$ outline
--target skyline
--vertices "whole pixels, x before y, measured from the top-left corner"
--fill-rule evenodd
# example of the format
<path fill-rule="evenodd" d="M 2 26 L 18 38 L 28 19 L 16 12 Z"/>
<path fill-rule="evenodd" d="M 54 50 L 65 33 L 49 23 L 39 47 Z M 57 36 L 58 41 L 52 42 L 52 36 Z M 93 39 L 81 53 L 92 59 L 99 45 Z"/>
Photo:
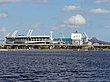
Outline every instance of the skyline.
<path fill-rule="evenodd" d="M 49 34 L 50 31 L 54 31 L 53 35 L 55 36 L 53 37 L 62 37 L 58 34 L 62 33 L 66 37 L 70 37 L 71 33 L 77 30 L 80 32 L 86 32 L 89 37 L 89 38 L 96 37 L 99 39 L 103 40 L 110 41 L 110 36 L 109 38 L 110 30 L 110 8 L 109 10 L 110 4 L 110 0 L 68 0 L 45 0 L 0 0 L 0 38 L 4 38 L 2 37 L 7 34 L 16 30 L 17 30 L 21 31 L 18 33 L 26 34 L 31 27 L 34 31 L 33 35 L 34 34 Z"/>

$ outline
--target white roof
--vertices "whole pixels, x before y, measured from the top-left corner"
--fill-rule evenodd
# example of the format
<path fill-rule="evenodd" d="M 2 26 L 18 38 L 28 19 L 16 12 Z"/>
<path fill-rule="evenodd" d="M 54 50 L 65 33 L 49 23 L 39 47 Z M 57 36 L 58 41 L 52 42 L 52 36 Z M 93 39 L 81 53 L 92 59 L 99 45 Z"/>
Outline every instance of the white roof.
<path fill-rule="evenodd" d="M 21 38 L 34 37 L 51 37 L 48 35 L 38 35 L 36 36 L 8 36 L 5 38 Z"/>

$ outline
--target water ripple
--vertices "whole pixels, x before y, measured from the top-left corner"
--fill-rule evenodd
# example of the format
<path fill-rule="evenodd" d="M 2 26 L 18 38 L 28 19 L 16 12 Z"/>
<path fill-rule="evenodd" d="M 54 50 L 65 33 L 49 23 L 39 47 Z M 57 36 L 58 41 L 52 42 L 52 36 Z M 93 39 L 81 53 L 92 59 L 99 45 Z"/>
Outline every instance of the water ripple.
<path fill-rule="evenodd" d="M 19 52 L 13 52 L 9 51 L 11 52 L 0 52 L 0 82 L 110 82 L 110 52 L 83 52 L 65 51 L 57 51 L 50 52 L 46 51 L 32 51 L 34 52 L 29 51 L 23 52 L 25 51 Z"/>

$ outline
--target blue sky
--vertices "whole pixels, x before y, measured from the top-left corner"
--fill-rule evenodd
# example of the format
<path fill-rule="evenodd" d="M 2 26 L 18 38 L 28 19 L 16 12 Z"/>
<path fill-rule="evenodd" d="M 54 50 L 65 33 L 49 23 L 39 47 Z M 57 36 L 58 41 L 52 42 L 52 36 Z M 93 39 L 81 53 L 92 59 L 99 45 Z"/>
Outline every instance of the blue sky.
<path fill-rule="evenodd" d="M 41 34 L 49 34 L 50 31 L 53 31 L 53 34 L 55 38 L 60 37 L 62 36 L 60 34 L 62 33 L 64 37 L 70 37 L 71 33 L 77 30 L 81 32 L 86 32 L 90 39 L 92 37 L 97 37 L 98 39 L 103 40 L 110 41 L 110 0 L 0 0 L 0 37 L 1 39 L 7 34 L 16 30 L 19 30 L 20 35 L 21 34 L 26 34 L 30 28 L 34 30 L 33 35 Z"/>

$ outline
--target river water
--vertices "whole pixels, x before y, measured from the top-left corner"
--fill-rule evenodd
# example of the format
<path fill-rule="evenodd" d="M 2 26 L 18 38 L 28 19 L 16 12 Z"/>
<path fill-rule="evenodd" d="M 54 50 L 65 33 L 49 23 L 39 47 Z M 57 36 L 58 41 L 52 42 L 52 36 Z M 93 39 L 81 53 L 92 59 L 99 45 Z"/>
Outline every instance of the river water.
<path fill-rule="evenodd" d="M 82 51 L 78 51 L 80 52 L 74 51 L 4 51 L 6 52 L 1 51 L 0 54 L 0 82 L 110 82 L 110 52 L 102 51 L 86 51 L 88 52 Z"/>

